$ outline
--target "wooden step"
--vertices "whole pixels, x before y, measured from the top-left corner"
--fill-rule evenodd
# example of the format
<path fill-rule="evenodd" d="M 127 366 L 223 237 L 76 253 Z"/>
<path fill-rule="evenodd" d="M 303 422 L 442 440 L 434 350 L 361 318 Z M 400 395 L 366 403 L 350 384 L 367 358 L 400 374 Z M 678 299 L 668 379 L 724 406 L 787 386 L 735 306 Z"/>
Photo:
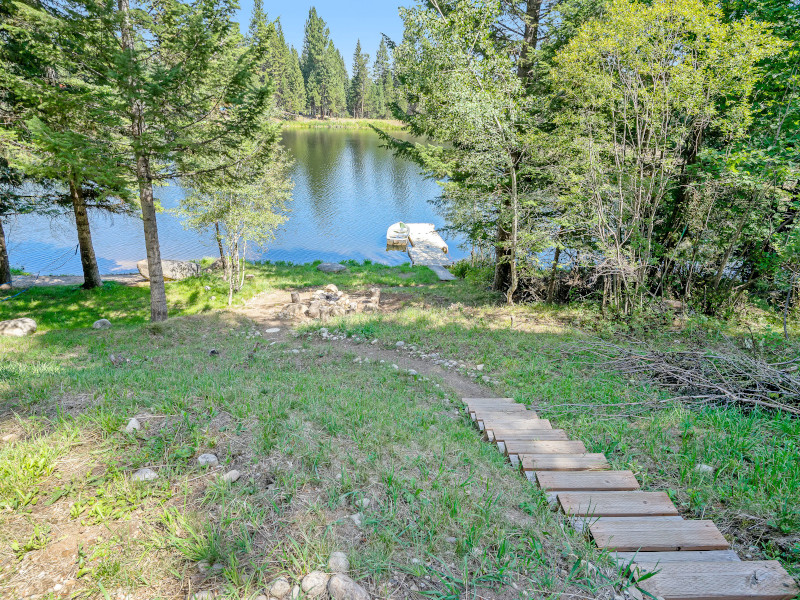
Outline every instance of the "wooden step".
<path fill-rule="evenodd" d="M 582 455 L 570 454 L 525 454 L 520 456 L 521 466 L 524 471 L 595 471 L 606 470 L 610 468 L 607 460 L 604 454 L 600 453 L 587 453 Z"/>
<path fill-rule="evenodd" d="M 508 415 L 520 413 L 529 413 L 526 407 L 520 404 L 513 404 L 512 405 L 485 407 L 469 407 L 467 409 L 473 420 L 485 420 L 492 417 L 503 415 Z"/>
<path fill-rule="evenodd" d="M 558 492 L 558 500 L 564 513 L 570 516 L 627 517 L 670 516 L 678 516 L 678 511 L 666 493 L 662 492 L 622 491 L 599 491 L 595 492 Z"/>
<path fill-rule="evenodd" d="M 474 421 L 478 424 L 479 430 L 483 431 L 488 422 L 489 428 L 506 425 L 531 422 L 539 420 L 537 413 L 531 410 L 525 412 L 503 413 L 485 416 L 478 416 L 470 415 Z"/>
<path fill-rule="evenodd" d="M 590 471 L 564 472 L 544 471 L 536 474 L 536 478 L 540 487 L 548 491 L 592 491 L 596 490 L 607 491 L 622 491 L 639 489 L 640 485 L 631 471 L 604 471 L 594 472 Z"/>
<path fill-rule="evenodd" d="M 599 518 L 588 527 L 598 547 L 618 551 L 657 551 L 702 550 L 723 550 L 729 548 L 729 544 L 711 521 L 702 520 L 667 521 L 654 518 L 607 519 Z"/>
<path fill-rule="evenodd" d="M 656 563 L 660 564 L 670 562 L 736 562 L 741 560 L 737 553 L 732 550 L 718 550 L 714 551 L 684 551 L 662 552 L 620 552 L 612 553 L 612 558 L 622 565 L 628 565 L 633 562 Z"/>
<path fill-rule="evenodd" d="M 789 600 L 797 595 L 800 590 L 778 561 L 701 562 L 695 561 L 686 562 L 646 563 L 637 563 L 640 578 L 646 573 L 656 572 L 651 577 L 639 581 L 639 587 L 653 596 L 667 600 Z"/>
<path fill-rule="evenodd" d="M 462 398 L 462 402 L 468 405 L 475 404 L 498 403 L 513 403 L 515 402 L 513 398 Z"/>
<path fill-rule="evenodd" d="M 487 441 L 494 441 L 495 437 L 495 431 L 499 429 L 501 433 L 505 434 L 535 430 L 548 429 L 553 429 L 548 419 L 535 419 L 533 420 L 525 421 L 518 424 L 502 424 L 499 426 L 494 425 L 488 428 L 484 427 L 484 431 Z"/>
<path fill-rule="evenodd" d="M 586 449 L 582 441 L 516 441 L 510 440 L 505 443 L 505 455 L 540 454 L 586 454 Z"/>
<path fill-rule="evenodd" d="M 569 441 L 569 438 L 564 430 L 558 429 L 534 429 L 525 431 L 515 431 L 509 432 L 501 430 L 494 430 L 494 442 L 517 441 L 533 441 L 542 440 Z"/>
<path fill-rule="evenodd" d="M 623 524 L 640 520 L 644 517 L 607 517 L 585 516 L 568 517 L 568 520 L 575 530 L 583 533 L 588 532 L 589 528 L 592 524 L 596 523 L 602 519 L 605 523 L 612 522 Z M 680 516 L 652 516 L 646 518 L 655 521 L 663 521 L 672 522 L 685 520 Z"/>

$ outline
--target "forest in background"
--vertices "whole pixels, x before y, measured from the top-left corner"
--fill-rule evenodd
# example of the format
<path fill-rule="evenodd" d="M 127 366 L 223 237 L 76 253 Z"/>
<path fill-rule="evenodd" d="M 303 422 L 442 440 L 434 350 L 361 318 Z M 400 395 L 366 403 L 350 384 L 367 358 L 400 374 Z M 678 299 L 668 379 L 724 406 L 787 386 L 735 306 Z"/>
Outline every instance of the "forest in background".
<path fill-rule="evenodd" d="M 445 181 L 441 207 L 451 227 L 469 238 L 478 264 L 491 271 L 494 288 L 509 300 L 596 301 L 613 313 L 627 315 L 673 300 L 707 314 L 726 315 L 750 301 L 788 313 L 795 305 L 800 259 L 800 160 L 800 92 L 800 10 L 794 0 L 728 0 L 718 3 L 689 0 L 639 2 L 627 0 L 429 0 L 400 11 L 405 23 L 404 39 L 394 50 L 396 71 L 411 108 L 401 117 L 411 131 L 433 143 L 413 144 L 385 137 L 400 153 L 419 162 L 429 172 Z"/>

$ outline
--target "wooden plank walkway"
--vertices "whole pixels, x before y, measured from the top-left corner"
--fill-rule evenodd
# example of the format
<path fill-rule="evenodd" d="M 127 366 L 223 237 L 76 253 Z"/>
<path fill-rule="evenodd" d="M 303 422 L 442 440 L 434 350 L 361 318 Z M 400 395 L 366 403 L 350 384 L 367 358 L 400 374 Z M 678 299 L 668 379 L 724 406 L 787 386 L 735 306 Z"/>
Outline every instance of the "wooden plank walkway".
<path fill-rule="evenodd" d="M 448 245 L 436 230 L 435 225 L 431 223 L 404 223 L 405 229 L 401 229 L 401 223 L 397 222 L 390 226 L 387 230 L 387 250 L 403 250 L 407 252 L 413 266 L 427 266 L 434 272 L 441 281 L 449 281 L 457 279 L 445 267 L 454 263 L 448 256 Z"/>
<path fill-rule="evenodd" d="M 553 429 L 551 423 L 509 398 L 463 398 L 465 408 L 487 441 L 492 442 L 532 483 L 537 483 L 560 508 L 575 528 L 591 535 L 598 547 L 611 552 L 620 565 L 630 566 L 641 590 L 664 600 L 790 600 L 800 592 L 792 577 L 775 561 L 742 561 L 711 520 L 683 520 L 666 493 L 655 491 L 642 491 L 632 471 L 612 471 L 604 454 L 588 452 L 582 442 L 569 440 L 565 430 Z"/>

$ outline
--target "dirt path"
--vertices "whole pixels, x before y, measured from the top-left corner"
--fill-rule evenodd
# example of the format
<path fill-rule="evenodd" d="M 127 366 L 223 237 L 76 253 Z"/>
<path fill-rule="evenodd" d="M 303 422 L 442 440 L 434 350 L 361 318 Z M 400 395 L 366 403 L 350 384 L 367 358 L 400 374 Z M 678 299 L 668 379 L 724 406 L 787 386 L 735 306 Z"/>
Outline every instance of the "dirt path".
<path fill-rule="evenodd" d="M 381 344 L 357 343 L 350 339 L 334 339 L 315 336 L 309 339 L 314 345 L 324 345 L 335 349 L 341 353 L 350 352 L 374 362 L 384 361 L 389 364 L 395 364 L 401 369 L 412 369 L 422 375 L 439 377 L 444 384 L 457 392 L 460 397 L 497 397 L 501 391 L 480 384 L 470 378 L 445 368 L 431 361 L 409 356 L 407 349 L 385 348 Z M 286 291 L 260 294 L 246 302 L 246 306 L 235 311 L 265 328 L 281 328 L 277 334 L 270 334 L 270 338 L 282 341 L 289 339 L 289 333 L 296 323 L 290 321 L 278 319 L 277 314 L 284 305 L 290 302 L 290 293 Z M 392 312 L 398 310 L 405 303 L 403 296 L 384 294 L 381 300 L 381 312 Z M 311 292 L 302 292 L 301 301 L 311 298 Z M 353 293 L 349 295 L 355 299 L 368 296 L 365 294 Z M 325 323 L 317 321 L 319 327 L 326 327 Z M 390 340 L 393 344 L 399 340 Z"/>

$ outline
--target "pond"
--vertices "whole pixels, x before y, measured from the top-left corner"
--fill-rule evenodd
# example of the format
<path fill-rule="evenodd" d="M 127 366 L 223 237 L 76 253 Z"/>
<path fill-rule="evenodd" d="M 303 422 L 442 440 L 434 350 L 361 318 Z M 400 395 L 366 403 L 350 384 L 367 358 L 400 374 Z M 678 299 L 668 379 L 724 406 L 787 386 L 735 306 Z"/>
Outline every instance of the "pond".
<path fill-rule="evenodd" d="M 367 260 L 388 264 L 401 264 L 409 260 L 404 252 L 386 252 L 386 229 L 394 222 L 432 222 L 440 228 L 444 223 L 431 203 L 440 193 L 438 183 L 422 175 L 418 167 L 383 148 L 377 134 L 368 130 L 307 129 L 284 131 L 283 142 L 295 161 L 292 174 L 295 184 L 289 217 L 269 246 L 251 253 L 253 259 L 302 263 L 314 261 Z M 5 225 L 11 265 L 33 273 L 50 274 L 82 274 L 80 261 L 75 252 L 77 236 L 70 218 L 54 219 L 25 215 Z M 96 211 L 90 215 L 94 246 L 101 273 L 122 273 L 135 271 L 135 263 L 145 257 L 142 224 L 139 218 L 106 215 Z M 158 215 L 159 236 L 163 258 L 187 260 L 219 255 L 212 234 L 184 230 L 179 219 L 169 212 L 182 199 L 183 189 L 174 184 L 156 189 L 156 196 L 166 210 Z M 462 258 L 465 253 L 458 248 L 459 239 L 447 239 L 452 259 Z"/>

